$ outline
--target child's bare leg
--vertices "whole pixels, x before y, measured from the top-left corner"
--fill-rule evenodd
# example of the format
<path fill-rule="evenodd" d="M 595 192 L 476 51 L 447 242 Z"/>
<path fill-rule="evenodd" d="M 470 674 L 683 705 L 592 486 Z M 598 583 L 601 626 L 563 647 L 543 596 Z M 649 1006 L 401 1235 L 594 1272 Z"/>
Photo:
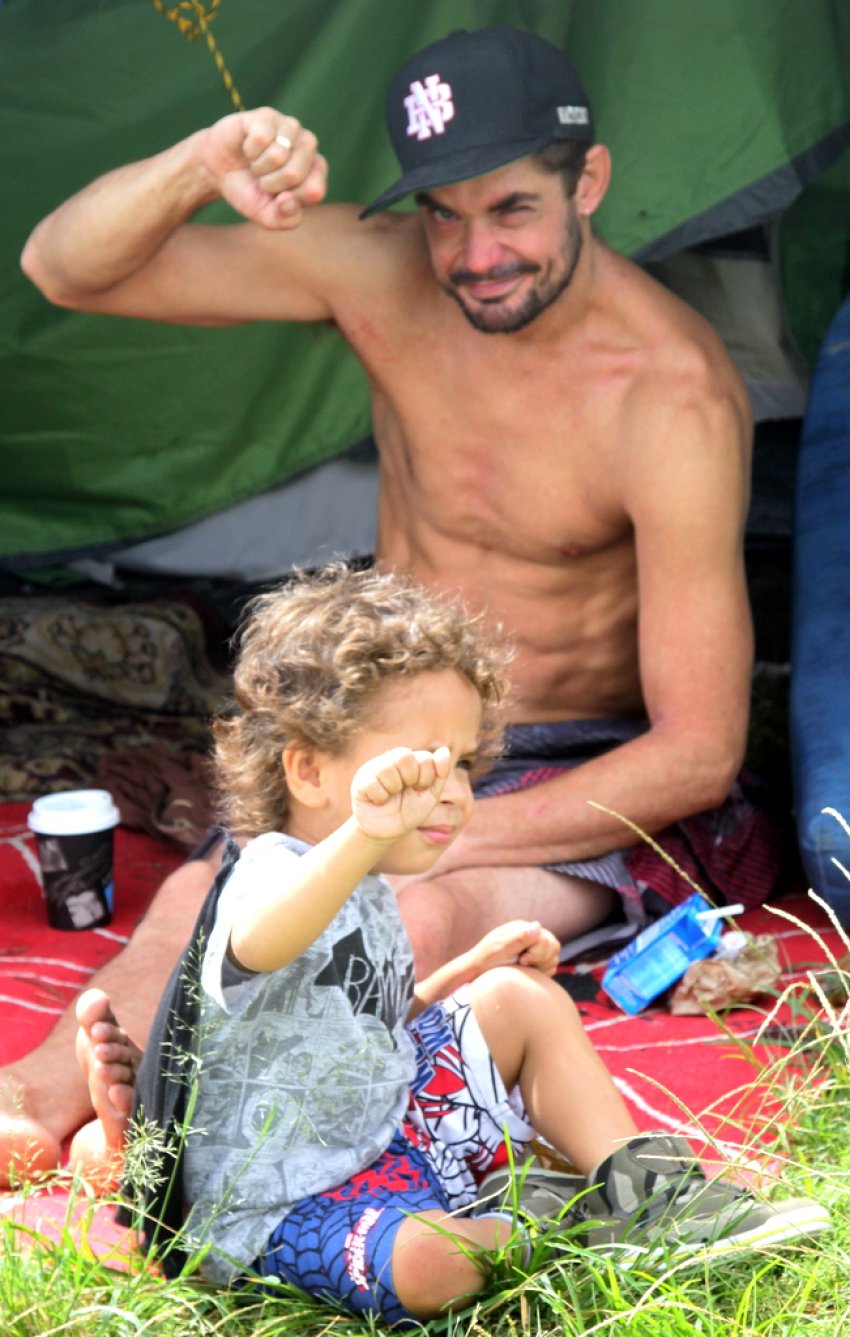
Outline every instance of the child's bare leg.
<path fill-rule="evenodd" d="M 529 1119 L 536 1130 L 585 1175 L 638 1131 L 625 1104 L 586 1033 L 573 1002 L 561 987 L 536 971 L 511 967 L 489 970 L 470 985 L 470 1004 L 507 1089 L 519 1086 Z"/>
<path fill-rule="evenodd" d="M 426 1320 L 438 1315 L 454 1302 L 465 1303 L 487 1285 L 486 1265 L 476 1264 L 476 1255 L 481 1251 L 493 1250 L 506 1241 L 512 1232 L 510 1222 L 497 1218 L 461 1219 L 436 1211 L 424 1211 L 406 1219 L 398 1230 L 392 1251 L 393 1287 L 399 1300 L 413 1315 Z"/>
<path fill-rule="evenodd" d="M 557 984 L 538 973 L 515 968 L 487 971 L 471 987 L 471 1006 L 507 1089 L 518 1084 L 532 1125 L 592 1181 L 584 1205 L 589 1217 L 598 1219 L 589 1241 L 603 1246 L 672 1247 L 685 1254 L 704 1248 L 760 1248 L 811 1235 L 831 1227 L 828 1211 L 807 1198 L 789 1198 L 773 1204 L 760 1203 L 721 1178 L 708 1182 L 698 1165 L 685 1138 L 657 1132 L 640 1136 L 622 1099 L 585 1033 L 573 1003 Z"/>
<path fill-rule="evenodd" d="M 511 967 L 489 970 L 470 986 L 470 1003 L 507 1090 L 519 1085 L 532 1126 L 584 1174 L 638 1132 L 630 1114 L 586 1034 L 572 1000 L 557 984 L 534 970 Z M 399 1299 L 410 1312 L 423 1319 L 433 1318 L 454 1302 L 469 1300 L 487 1286 L 486 1258 L 476 1263 L 477 1251 L 489 1251 L 506 1242 L 513 1230 L 509 1221 L 493 1217 L 461 1218 L 425 1211 L 407 1219 L 399 1229 L 393 1248 L 393 1285 Z"/>

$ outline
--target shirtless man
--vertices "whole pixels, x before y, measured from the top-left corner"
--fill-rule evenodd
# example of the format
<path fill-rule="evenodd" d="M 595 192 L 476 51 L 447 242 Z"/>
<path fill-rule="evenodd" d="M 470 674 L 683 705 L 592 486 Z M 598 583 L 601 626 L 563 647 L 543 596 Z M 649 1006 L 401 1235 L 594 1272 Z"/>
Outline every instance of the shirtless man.
<path fill-rule="evenodd" d="M 592 235 L 590 220 L 609 184 L 610 154 L 594 141 L 587 99 L 568 60 L 541 39 L 505 28 L 454 34 L 412 58 L 390 84 L 386 114 L 403 175 L 363 219 L 354 206 L 321 206 L 327 169 L 313 135 L 290 116 L 269 108 L 231 115 L 157 155 L 99 179 L 38 224 L 24 251 L 23 268 L 51 301 L 71 309 L 210 326 L 258 320 L 333 321 L 369 376 L 381 472 L 377 559 L 409 570 L 427 586 L 456 592 L 509 630 L 517 644 L 512 718 L 523 725 L 594 730 L 600 719 L 619 722 L 607 744 L 592 744 L 581 766 L 538 765 L 550 778 L 480 800 L 473 820 L 427 882 L 400 888 L 401 904 L 423 971 L 464 948 L 490 926 L 518 916 L 537 920 L 567 941 L 610 918 L 629 879 L 621 853 L 636 837 L 608 808 L 650 832 L 722 804 L 744 755 L 753 643 L 741 551 L 749 481 L 751 425 L 746 393 L 719 339 L 696 314 Z M 211 880 L 216 855 L 187 863 L 164 884 L 129 947 L 98 976 L 128 1033 L 143 1041 L 158 997 Z M 85 1084 L 69 1066 L 68 1017 L 43 1048 L 14 1067 L 30 1113 L 62 1137 L 84 1118 L 89 1107 Z M 199 207 L 221 196 L 249 221 L 228 228 L 190 222 Z M 98 1052 L 105 1084 L 126 1079 L 126 1058 L 110 1071 L 108 1046 Z M 83 1049 L 95 1038 L 103 1003 L 84 1009 Z M 412 192 L 419 208 L 398 215 L 380 210 Z"/>

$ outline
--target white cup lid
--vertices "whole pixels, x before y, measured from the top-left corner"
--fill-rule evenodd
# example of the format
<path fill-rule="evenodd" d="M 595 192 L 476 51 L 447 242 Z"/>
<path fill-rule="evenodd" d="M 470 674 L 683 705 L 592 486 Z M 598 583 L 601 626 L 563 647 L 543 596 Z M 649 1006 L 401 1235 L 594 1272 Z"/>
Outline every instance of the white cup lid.
<path fill-rule="evenodd" d="M 70 835 L 90 833 L 110 829 L 120 822 L 120 813 L 109 792 L 101 789 L 82 789 L 47 795 L 35 800 L 27 819 L 29 828 L 38 834 L 53 835 Z"/>

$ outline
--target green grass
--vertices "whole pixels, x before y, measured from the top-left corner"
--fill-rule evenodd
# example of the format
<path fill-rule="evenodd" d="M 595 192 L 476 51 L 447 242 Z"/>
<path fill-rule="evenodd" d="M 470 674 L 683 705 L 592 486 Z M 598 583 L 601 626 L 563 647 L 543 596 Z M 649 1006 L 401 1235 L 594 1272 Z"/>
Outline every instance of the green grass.
<path fill-rule="evenodd" d="M 767 1067 L 750 1051 L 755 1083 L 771 1087 L 773 1116 L 746 1150 L 779 1158 L 783 1168 L 781 1193 L 812 1195 L 832 1210 L 834 1229 L 806 1243 L 682 1264 L 664 1263 L 629 1268 L 567 1242 L 559 1259 L 542 1243 L 522 1271 L 505 1258 L 496 1259 L 490 1290 L 475 1306 L 426 1326 L 437 1337 L 573 1337 L 605 1334 L 652 1337 L 831 1337 L 850 1330 L 850 1012 L 845 1000 L 850 983 L 843 961 L 813 971 L 808 985 L 788 990 L 779 1002 L 792 1005 L 794 1026 L 780 1031 L 780 1047 Z M 96 1208 L 77 1190 L 85 1215 L 72 1231 L 70 1222 L 58 1243 L 6 1219 L 0 1227 L 0 1332 L 7 1337 L 125 1337 L 154 1334 L 158 1337 L 326 1337 L 366 1337 L 385 1328 L 333 1312 L 284 1287 L 273 1299 L 208 1289 L 191 1277 L 163 1283 L 142 1266 L 132 1274 L 112 1268 L 86 1248 L 86 1215 Z M 774 1036 L 773 1015 L 767 1015 L 764 1028 Z"/>

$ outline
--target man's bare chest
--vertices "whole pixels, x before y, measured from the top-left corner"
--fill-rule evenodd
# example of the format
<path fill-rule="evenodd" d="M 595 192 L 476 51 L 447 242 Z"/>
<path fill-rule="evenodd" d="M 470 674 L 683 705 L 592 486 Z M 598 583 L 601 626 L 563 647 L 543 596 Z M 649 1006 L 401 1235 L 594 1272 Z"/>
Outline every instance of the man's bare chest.
<path fill-rule="evenodd" d="M 480 366 L 471 369 L 440 356 L 420 362 L 417 374 L 401 374 L 373 387 L 375 432 L 382 455 L 387 484 L 421 520 L 455 540 L 546 561 L 584 556 L 620 540 L 628 527 L 611 464 L 616 447 L 605 408 L 595 413 L 591 395 L 571 393 L 564 374 L 545 367 L 530 376 L 522 366 L 513 369 L 501 360 L 496 373 Z"/>

